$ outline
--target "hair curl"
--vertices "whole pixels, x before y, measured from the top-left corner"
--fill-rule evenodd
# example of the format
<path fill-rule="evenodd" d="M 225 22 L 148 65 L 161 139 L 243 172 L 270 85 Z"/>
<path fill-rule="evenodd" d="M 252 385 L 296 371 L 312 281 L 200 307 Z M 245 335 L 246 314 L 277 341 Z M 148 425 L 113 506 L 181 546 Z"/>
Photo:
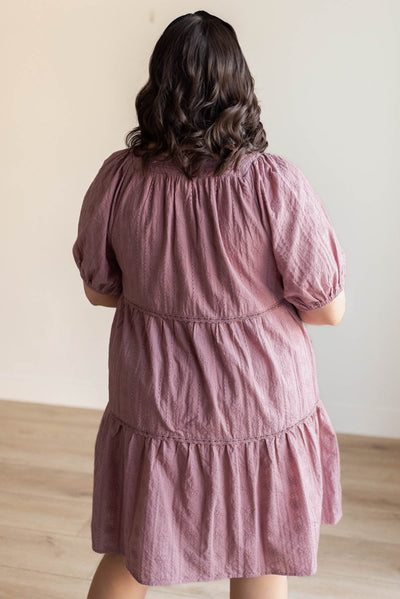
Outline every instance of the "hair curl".
<path fill-rule="evenodd" d="M 235 171 L 243 154 L 254 151 L 263 152 L 269 144 L 260 118 L 261 110 L 254 92 L 254 82 L 232 26 L 219 18 L 203 10 L 179 16 L 169 24 L 155 45 L 149 64 L 149 80 L 137 95 L 135 103 L 139 125 L 126 135 L 125 142 L 135 156 L 141 156 L 145 175 L 152 157 L 165 155 L 167 160 L 172 158 L 190 180 L 199 174 L 203 164 L 210 159 L 218 160 L 214 173 L 219 176 L 234 162 Z"/>

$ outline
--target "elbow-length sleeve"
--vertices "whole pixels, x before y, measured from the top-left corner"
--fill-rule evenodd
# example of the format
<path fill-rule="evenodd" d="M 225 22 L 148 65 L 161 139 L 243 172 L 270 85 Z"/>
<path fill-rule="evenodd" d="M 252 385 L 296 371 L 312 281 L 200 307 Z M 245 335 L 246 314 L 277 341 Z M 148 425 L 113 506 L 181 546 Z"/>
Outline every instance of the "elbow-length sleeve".
<path fill-rule="evenodd" d="M 262 199 L 269 224 L 273 252 L 278 270 L 282 278 L 284 298 L 301 311 L 313 310 L 327 305 L 344 289 L 346 270 L 346 255 L 340 244 L 328 214 L 318 195 L 300 169 L 285 158 L 272 154 L 264 154 L 260 162 L 258 186 L 262 194 Z"/>
<path fill-rule="evenodd" d="M 115 152 L 106 158 L 85 194 L 81 208 L 78 225 L 78 234 L 72 249 L 73 256 L 83 281 L 93 290 L 102 294 L 119 295 L 122 291 L 122 273 L 110 240 L 110 232 L 116 195 L 119 187 L 123 171 L 122 167 L 127 153 L 126 149 Z"/>

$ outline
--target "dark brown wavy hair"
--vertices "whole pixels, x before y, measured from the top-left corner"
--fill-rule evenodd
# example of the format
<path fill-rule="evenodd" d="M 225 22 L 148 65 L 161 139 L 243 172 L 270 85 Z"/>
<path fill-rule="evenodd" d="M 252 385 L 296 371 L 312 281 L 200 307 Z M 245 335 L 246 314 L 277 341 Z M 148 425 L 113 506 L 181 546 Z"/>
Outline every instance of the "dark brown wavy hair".
<path fill-rule="evenodd" d="M 137 95 L 135 103 L 139 125 L 126 135 L 125 142 L 135 156 L 141 156 L 145 176 L 152 157 L 171 159 L 180 167 L 190 180 L 198 175 L 204 163 L 209 159 L 218 160 L 214 173 L 219 176 L 234 162 L 235 171 L 242 156 L 248 152 L 257 151 L 263 152 L 268 145 L 265 132 L 259 117 L 261 110 L 254 92 L 254 82 L 232 26 L 214 15 L 202 10 L 178 17 L 169 24 L 155 45 L 149 64 L 149 80 Z"/>

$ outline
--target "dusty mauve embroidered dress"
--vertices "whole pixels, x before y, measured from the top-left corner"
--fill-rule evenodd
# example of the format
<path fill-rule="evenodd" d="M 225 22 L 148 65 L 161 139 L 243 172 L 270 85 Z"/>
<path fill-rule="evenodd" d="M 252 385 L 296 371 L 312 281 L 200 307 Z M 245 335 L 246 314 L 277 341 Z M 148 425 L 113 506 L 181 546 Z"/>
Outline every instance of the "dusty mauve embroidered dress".
<path fill-rule="evenodd" d="M 141 584 L 158 585 L 270 574 L 306 576 L 316 573 L 320 523 L 336 524 L 342 516 L 339 452 L 335 432 L 319 395 L 314 354 L 310 337 L 295 308 L 312 310 L 331 302 L 345 286 L 345 256 L 324 206 L 299 167 L 277 154 L 252 152 L 243 157 L 237 173 L 232 167 L 219 178 L 212 175 L 215 162 L 209 161 L 198 179 L 191 182 L 173 162 L 153 161 L 148 178 L 143 177 L 139 158 L 124 149 L 113 152 L 104 162 L 84 197 L 73 254 L 83 280 L 100 294 L 121 294 L 114 316 L 109 343 L 109 400 L 102 417 L 95 444 L 92 526 L 92 548 L 98 553 L 115 552 L 125 554 L 127 567 Z"/>

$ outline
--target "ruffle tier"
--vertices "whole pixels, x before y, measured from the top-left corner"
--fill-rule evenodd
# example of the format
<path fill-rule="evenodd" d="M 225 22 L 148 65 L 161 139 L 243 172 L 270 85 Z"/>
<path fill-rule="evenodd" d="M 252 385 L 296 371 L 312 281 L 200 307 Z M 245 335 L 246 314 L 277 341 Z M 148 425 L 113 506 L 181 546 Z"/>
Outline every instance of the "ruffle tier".
<path fill-rule="evenodd" d="M 295 576 L 309 576 L 317 572 L 317 556 L 321 524 L 337 524 L 342 516 L 339 451 L 336 436 L 324 405 L 319 399 L 310 413 L 295 425 L 271 435 L 236 441 L 182 440 L 169 436 L 157 437 L 142 431 L 137 431 L 120 420 L 107 405 L 101 420 L 95 444 L 94 477 L 91 529 L 93 551 L 100 553 L 119 553 L 125 555 L 127 568 L 139 583 L 153 586 L 272 574 Z"/>

